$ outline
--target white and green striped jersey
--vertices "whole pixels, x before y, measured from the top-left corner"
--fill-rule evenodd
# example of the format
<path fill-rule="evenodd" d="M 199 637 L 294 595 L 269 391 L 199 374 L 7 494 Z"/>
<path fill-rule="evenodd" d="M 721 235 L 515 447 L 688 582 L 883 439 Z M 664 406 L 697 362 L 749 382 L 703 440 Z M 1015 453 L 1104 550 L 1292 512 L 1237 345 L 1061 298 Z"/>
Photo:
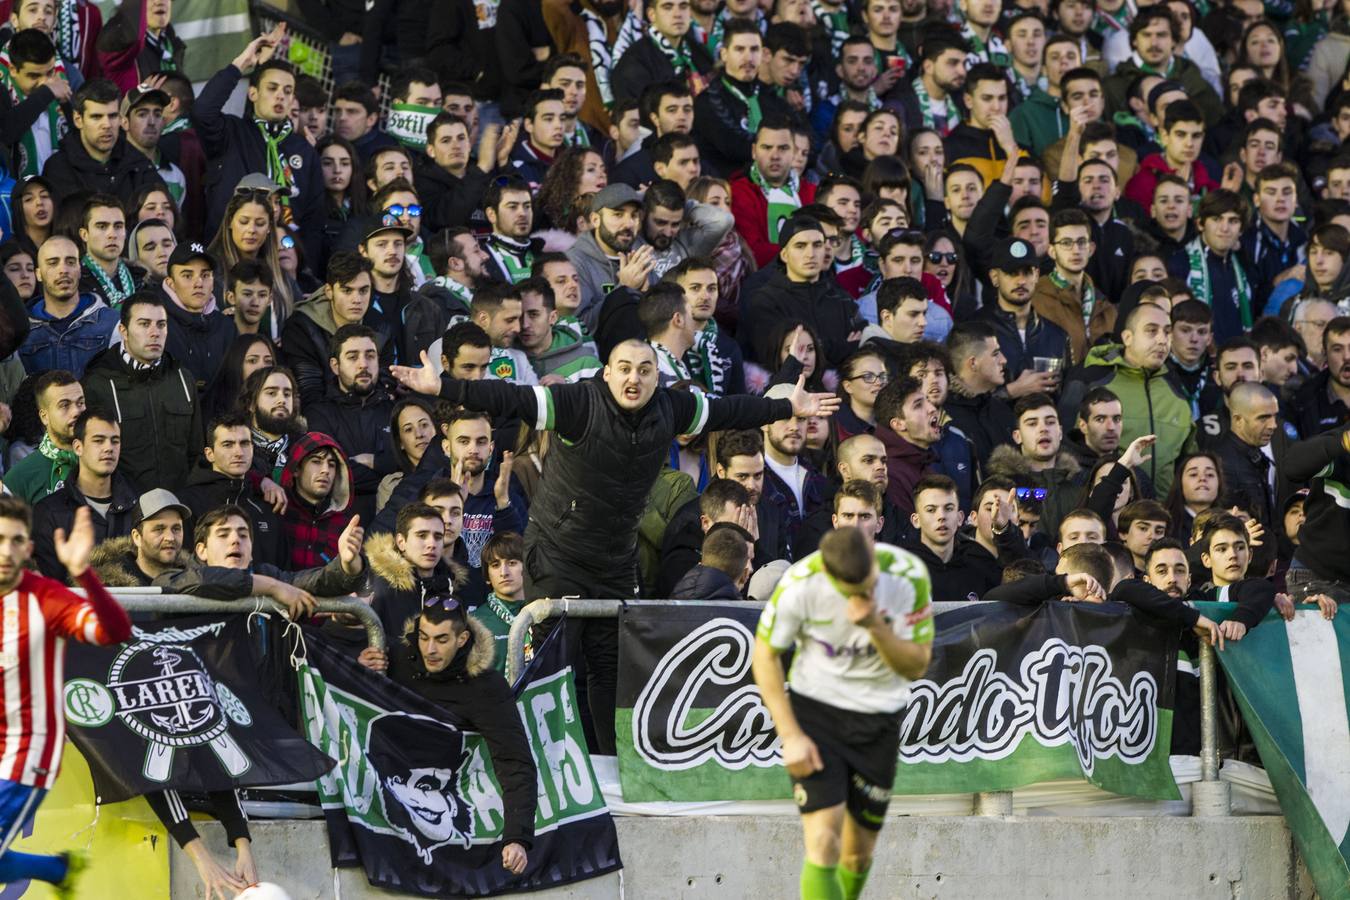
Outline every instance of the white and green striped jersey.
<path fill-rule="evenodd" d="M 849 622 L 846 612 L 847 600 L 827 574 L 818 551 L 791 565 L 764 609 L 757 630 L 758 637 L 780 652 L 796 647 L 788 682 L 792 691 L 838 708 L 867 713 L 889 713 L 901 710 L 908 700 L 910 681 L 889 668 L 879 654 L 866 630 Z M 912 626 L 906 624 L 906 615 L 925 608 L 931 603 L 931 584 L 925 565 L 915 556 L 895 546 L 878 543 L 875 548 L 879 577 L 874 593 L 878 611 L 890 619 L 896 636 L 919 643 L 932 643 L 935 627 L 931 618 Z"/>

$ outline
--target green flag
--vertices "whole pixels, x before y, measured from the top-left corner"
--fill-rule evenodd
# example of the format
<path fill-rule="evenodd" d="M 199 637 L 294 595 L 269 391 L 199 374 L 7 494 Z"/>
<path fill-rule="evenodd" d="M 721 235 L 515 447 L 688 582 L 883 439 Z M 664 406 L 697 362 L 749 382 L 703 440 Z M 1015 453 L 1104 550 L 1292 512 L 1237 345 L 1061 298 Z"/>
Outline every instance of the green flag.
<path fill-rule="evenodd" d="M 1347 709 L 1350 685 L 1344 658 L 1350 650 L 1350 616 L 1340 615 L 1328 622 L 1317 611 L 1299 610 L 1287 624 L 1274 613 L 1239 642 L 1230 644 L 1218 654 L 1296 841 L 1322 900 L 1347 900 L 1350 896 L 1350 715 Z M 1196 604 L 1211 616 L 1210 604 Z"/>

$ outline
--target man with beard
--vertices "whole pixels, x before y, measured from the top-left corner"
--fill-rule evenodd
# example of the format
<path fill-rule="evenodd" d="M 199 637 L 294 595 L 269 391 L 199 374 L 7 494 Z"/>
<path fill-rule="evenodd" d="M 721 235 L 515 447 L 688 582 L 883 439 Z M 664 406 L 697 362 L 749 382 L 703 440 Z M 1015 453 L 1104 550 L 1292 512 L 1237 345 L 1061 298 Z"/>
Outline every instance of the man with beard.
<path fill-rule="evenodd" d="M 1253 341 L 1243 335 L 1226 341 L 1219 345 L 1215 354 L 1213 369 L 1214 384 L 1213 405 L 1203 409 L 1198 422 L 1199 427 L 1198 438 L 1203 449 L 1215 447 L 1229 430 L 1231 414 L 1229 398 L 1235 387 L 1244 382 L 1259 382 L 1261 377 L 1259 349 Z"/>
<path fill-rule="evenodd" d="M 833 72 L 837 89 L 835 93 L 817 98 L 811 113 L 811 124 L 821 135 L 830 133 L 842 104 L 849 101 L 865 104 L 870 109 L 875 98 L 872 87 L 878 76 L 876 55 L 869 39 L 864 35 L 848 35 L 836 53 Z M 822 96 L 828 90 L 830 83 L 821 78 L 820 92 Z"/>
<path fill-rule="evenodd" d="M 307 422 L 309 429 L 332 436 L 347 457 L 351 471 L 357 512 L 368 522 L 374 517 L 374 499 L 380 480 L 392 469 L 389 465 L 390 421 L 395 400 L 379 383 L 379 362 L 375 333 L 363 325 L 347 325 L 337 330 L 330 343 L 330 367 L 337 378 L 324 399 L 308 407 Z"/>
<path fill-rule="evenodd" d="M 792 544 L 802 524 L 824 501 L 828 492 L 826 478 L 800 455 L 805 448 L 805 421 L 802 417 L 791 416 L 763 426 L 765 445 L 765 464 L 764 497 L 781 509 L 788 524 L 789 551 L 791 558 L 799 558 Z M 779 383 L 764 394 L 767 399 L 791 399 L 792 386 Z"/>
<path fill-rule="evenodd" d="M 560 441 L 552 442 L 525 534 L 527 596 L 634 596 L 637 588 L 637 530 L 651 487 L 669 459 L 670 445 L 677 435 L 765 425 L 789 417 L 829 416 L 840 404 L 836 395 L 808 394 L 801 378 L 789 401 L 742 397 L 709 400 L 700 393 L 659 388 L 655 351 L 643 341 L 623 341 L 611 351 L 601 379 L 548 388 L 513 386 L 494 381 L 466 381 L 438 378 L 424 357 L 421 369 L 394 366 L 393 373 L 407 388 L 504 417 L 513 415 L 557 432 Z M 617 675 L 617 636 L 615 623 L 591 619 L 579 635 L 590 667 L 590 704 L 601 753 L 614 751 L 614 712 Z"/>
<path fill-rule="evenodd" d="M 45 372 L 35 378 L 33 388 L 38 417 L 43 427 L 43 434 L 36 450 L 14 464 L 4 475 L 4 490 L 32 505 L 63 485 L 73 472 L 78 462 L 73 450 L 73 423 L 86 408 L 84 389 L 72 373 L 58 369 Z"/>
<path fill-rule="evenodd" d="M 122 428 L 125 463 L 121 469 L 139 488 L 164 487 L 174 491 L 184 484 L 202 449 L 202 428 L 200 403 L 192 374 L 167 352 L 168 314 L 164 300 L 148 292 L 136 292 L 122 306 L 118 335 L 121 342 L 104 350 L 91 363 L 84 377 L 86 397 L 91 407 L 113 411 Z"/>
<path fill-rule="evenodd" d="M 289 545 L 279 517 L 263 494 L 256 476 L 250 477 L 255 453 L 249 418 L 244 412 L 229 412 L 219 416 L 207 426 L 207 444 L 203 449 L 206 465 L 197 465 L 189 475 L 186 486 L 176 493 L 189 510 L 184 517 L 184 526 L 188 531 L 211 510 L 227 505 L 238 506 L 246 511 L 259 542 L 258 558 L 262 562 L 279 567 L 289 563 Z"/>
<path fill-rule="evenodd" d="M 701 159 L 709 172 L 725 177 L 750 163 L 753 136 L 763 115 L 770 110 L 785 114 L 791 111 L 772 86 L 761 83 L 758 77 L 764 52 L 762 35 L 758 23 L 738 18 L 726 22 L 723 39 L 717 51 L 722 65 L 722 76 L 713 81 L 694 101 L 694 129 Z"/>
<path fill-rule="evenodd" d="M 1247 263 L 1241 260 L 1238 246 L 1246 220 L 1246 205 L 1239 195 L 1229 189 L 1210 190 L 1200 201 L 1197 212 L 1198 236 L 1173 254 L 1168 261 L 1169 274 L 1183 280 L 1195 295 L 1206 300 L 1214 312 L 1213 330 L 1215 340 L 1221 342 L 1240 335 L 1250 328 L 1259 311 Z"/>
<path fill-rule="evenodd" d="M 1032 309 L 1039 315 L 1065 332 L 1070 339 L 1071 363 L 1083 359 L 1089 345 L 1113 331 L 1116 317 L 1116 305 L 1101 294 L 1086 270 L 1095 250 L 1089 217 L 1083 210 L 1067 209 L 1055 213 L 1050 224 L 1050 255 L 1055 264 L 1052 271 L 1038 280 L 1032 298 Z"/>
<path fill-rule="evenodd" d="M 515 346 L 521 328 L 522 300 L 518 287 L 508 284 L 489 284 L 475 294 L 471 309 L 472 322 L 488 333 L 493 351 L 488 362 L 487 377 L 525 385 L 538 384 L 538 379 L 525 353 Z"/>
<path fill-rule="evenodd" d="M 427 253 L 436 276 L 419 289 L 419 295 L 435 299 L 448 315 L 467 315 L 477 287 L 483 283 L 489 256 L 468 228 L 455 226 L 438 233 L 428 244 Z"/>
<path fill-rule="evenodd" d="M 1300 434 L 1305 440 L 1343 425 L 1350 420 L 1350 317 L 1336 316 L 1328 321 L 1322 332 L 1322 352 L 1326 368 L 1308 378 L 1296 395 L 1295 408 L 1299 410 L 1298 425 Z"/>
<path fill-rule="evenodd" d="M 506 175 L 496 179 L 488 186 L 483 201 L 483 208 L 492 231 L 485 240 L 485 248 L 490 258 L 487 267 L 487 274 L 492 280 L 516 283 L 529 276 L 535 256 L 543 250 L 543 241 L 530 238 L 533 227 L 533 200 L 530 185 L 518 176 Z"/>
<path fill-rule="evenodd" d="M 573 382 L 594 376 L 602 368 L 595 345 L 587 339 L 575 319 L 565 324 L 559 321 L 553 289 L 543 277 L 535 276 L 518 285 L 521 298 L 521 323 L 517 343 L 526 356 L 541 384 Z"/>
<path fill-rule="evenodd" d="M 364 324 L 371 310 L 372 284 L 372 262 L 364 256 L 348 251 L 337 251 L 329 260 L 324 288 L 299 304 L 284 326 L 282 337 L 286 360 L 295 373 L 300 396 L 308 404 L 323 398 L 335 379 L 329 363 L 329 347 L 332 336 L 345 325 Z"/>
<path fill-rule="evenodd" d="M 829 489 L 836 492 L 844 485 L 861 481 L 867 482 L 876 490 L 881 506 L 876 515 L 878 531 L 876 539 L 885 543 L 901 543 L 912 531 L 911 524 L 886 494 L 888 483 L 887 448 L 880 439 L 871 434 L 857 434 L 841 442 L 836 451 L 836 471 Z M 800 558 L 817 550 L 822 536 L 832 528 L 855 522 L 836 521 L 836 501 L 823 503 L 804 522 L 798 533 L 794 546 L 794 554 Z"/>
<path fill-rule="evenodd" d="M 95 296 L 79 292 L 80 255 L 78 245 L 66 236 L 52 235 L 38 248 L 37 269 L 42 295 L 31 302 L 28 309 L 29 331 L 18 352 L 25 370 L 34 373 L 52 370 L 67 370 L 79 378 L 94 355 L 107 344 L 117 324 L 118 314 Z"/>
<path fill-rule="evenodd" d="M 59 203 L 74 194 L 85 191 L 111 194 L 127 205 L 141 189 L 156 184 L 163 185 L 153 163 L 124 139 L 121 132 L 120 92 L 112 82 L 97 78 L 85 83 L 70 99 L 75 129 L 60 140 L 60 149 L 47 160 L 43 168 L 43 176 L 52 184 L 53 198 Z"/>
<path fill-rule="evenodd" d="M 103 583 L 110 587 L 149 587 L 160 576 L 175 569 L 182 569 L 187 563 L 183 550 L 185 528 L 190 516 L 189 510 L 170 492 L 163 489 L 154 489 L 141 495 L 135 504 L 130 535 L 100 543 L 91 555 L 90 564 Z"/>
<path fill-rule="evenodd" d="M 298 420 L 300 413 L 300 395 L 295 377 L 288 369 L 273 366 L 255 371 L 246 381 L 244 391 L 246 401 L 243 405 L 251 420 L 251 435 L 254 448 L 253 470 L 262 478 L 260 487 L 265 498 L 279 514 L 286 505 L 285 493 L 280 490 L 279 484 L 292 440 L 302 432 Z"/>
<path fill-rule="evenodd" d="M 102 194 L 94 194 L 84 203 L 79 235 L 86 252 L 83 258 L 79 288 L 81 292 L 94 295 L 115 310 L 141 285 L 143 273 L 134 270 L 122 258 L 126 240 L 125 214 L 120 202 L 114 197 Z"/>
<path fill-rule="evenodd" d="M 642 198 L 626 184 L 612 184 L 598 192 L 592 200 L 590 218 L 592 229 L 581 235 L 566 253 L 580 278 L 581 300 L 577 314 L 590 335 L 597 335 L 604 298 L 619 285 L 640 291 L 645 290 L 655 263 L 653 247 L 647 246 L 634 247 L 641 225 Z"/>
<path fill-rule="evenodd" d="M 190 372 L 199 390 L 214 380 L 226 355 L 237 336 L 232 317 L 228 318 L 217 308 L 214 296 L 215 261 L 199 242 L 184 242 L 176 246 L 168 261 L 166 278 L 159 285 L 159 294 L 167 301 L 168 329 L 165 346 L 170 356 Z"/>
<path fill-rule="evenodd" d="M 1095 387 L 1106 387 L 1122 401 L 1123 413 L 1120 443 L 1128 445 L 1140 437 L 1155 436 L 1152 455 L 1141 462 L 1155 487 L 1155 496 L 1166 496 L 1171 487 L 1175 463 L 1181 455 L 1194 449 L 1196 425 L 1189 404 L 1168 377 L 1166 364 L 1171 344 L 1171 319 L 1166 311 L 1153 303 L 1141 303 L 1127 314 L 1121 328 L 1122 344 L 1101 345 L 1090 350 L 1084 364 L 1066 376 L 1059 407 L 1061 416 L 1075 412 L 1086 395 Z"/>
<path fill-rule="evenodd" d="M 924 39 L 919 76 L 907 85 L 901 86 L 895 92 L 903 112 L 907 132 L 927 127 L 936 129 L 941 137 L 946 138 L 962 121 L 962 112 L 955 96 L 964 88 L 967 76 L 967 58 L 970 48 L 956 35 L 937 34 Z"/>
<path fill-rule="evenodd" d="M 815 185 L 801 181 L 791 168 L 793 153 L 793 122 L 785 115 L 770 113 L 761 118 L 752 147 L 752 163 L 747 170 L 731 179 L 731 205 L 737 229 L 753 252 L 756 264 L 761 267 L 767 266 L 778 253 L 783 223 L 801 206 L 814 202 Z"/>
<path fill-rule="evenodd" d="M 156 285 L 166 276 L 168 260 L 178 242 L 171 227 L 167 222 L 161 219 L 147 219 L 140 222 L 132 230 L 128 238 L 132 262 L 144 269 L 146 283 L 152 286 Z M 236 318 L 236 328 L 240 324 Z"/>
<path fill-rule="evenodd" d="M 403 311 L 411 295 L 412 279 L 406 267 L 408 242 L 414 237 L 413 230 L 386 212 L 379 221 L 371 223 L 359 247 L 360 254 L 370 261 L 371 292 L 369 309 L 361 321 L 376 331 L 382 365 L 389 365 L 398 360 L 400 351 L 407 352 L 403 345 Z M 331 386 L 331 378 L 325 381 Z"/>
<path fill-rule="evenodd" d="M 33 557 L 43 575 L 65 582 L 68 574 L 57 551 L 56 535 L 70 532 L 82 508 L 89 511 L 96 543 L 129 534 L 133 511 L 138 495 L 136 488 L 119 465 L 121 457 L 121 428 L 111 415 L 92 408 L 86 411 L 75 421 L 73 447 L 79 463 L 76 472 L 61 488 L 40 501 L 33 509 Z"/>
<path fill-rule="evenodd" d="M 642 239 L 654 249 L 652 278 L 659 278 L 685 258 L 711 254 L 734 225 L 734 218 L 728 210 L 695 201 L 687 201 L 681 188 L 674 181 L 660 180 L 648 186 L 643 199 L 642 222 Z"/>
<path fill-rule="evenodd" d="M 989 278 L 997 294 L 996 304 L 986 303 L 974 319 L 988 323 L 993 328 L 1006 361 L 1005 377 L 1008 394 L 1014 398 L 1033 393 L 1051 391 L 1058 387 L 1059 375 L 1050 371 L 1038 371 L 1034 359 L 1041 358 L 1060 361 L 1066 365 L 1071 357 L 1069 339 L 1065 331 L 1049 319 L 1038 315 L 1031 302 L 1040 273 L 1040 260 L 1031 244 L 1018 238 L 1003 241 L 991 256 Z"/>
<path fill-rule="evenodd" d="M 1292 164 L 1283 162 L 1265 167 L 1257 174 L 1255 188 L 1256 217 L 1252 227 L 1243 232 L 1241 244 L 1244 259 L 1249 263 L 1250 274 L 1255 288 L 1254 310 L 1258 312 L 1264 309 L 1276 279 L 1282 273 L 1306 260 L 1307 231 L 1294 220 L 1297 204 L 1298 169 Z"/>

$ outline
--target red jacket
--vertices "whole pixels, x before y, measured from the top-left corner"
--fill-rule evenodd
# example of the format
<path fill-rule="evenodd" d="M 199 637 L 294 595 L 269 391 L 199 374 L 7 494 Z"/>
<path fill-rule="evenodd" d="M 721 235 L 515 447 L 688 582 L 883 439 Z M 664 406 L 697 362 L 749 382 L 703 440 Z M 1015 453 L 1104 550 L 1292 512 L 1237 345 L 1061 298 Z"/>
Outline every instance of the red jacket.
<path fill-rule="evenodd" d="M 1176 173 L 1167 163 L 1162 153 L 1155 153 L 1146 157 L 1140 162 L 1138 170 L 1127 183 L 1124 192 L 1125 197 L 1137 203 L 1146 211 L 1150 209 L 1158 180 L 1163 175 Z M 1208 192 L 1219 188 L 1220 184 L 1214 181 L 1203 164 L 1198 161 L 1192 165 L 1191 191 L 1193 197 L 1198 197 Z"/>
<path fill-rule="evenodd" d="M 768 204 L 764 194 L 749 179 L 745 173 L 738 173 L 731 181 L 731 203 L 737 232 L 742 235 L 753 252 L 757 266 L 762 268 L 774 259 L 778 252 L 778 244 L 769 242 L 767 220 Z M 802 205 L 814 203 L 816 185 L 802 180 L 800 184 L 799 195 Z"/>

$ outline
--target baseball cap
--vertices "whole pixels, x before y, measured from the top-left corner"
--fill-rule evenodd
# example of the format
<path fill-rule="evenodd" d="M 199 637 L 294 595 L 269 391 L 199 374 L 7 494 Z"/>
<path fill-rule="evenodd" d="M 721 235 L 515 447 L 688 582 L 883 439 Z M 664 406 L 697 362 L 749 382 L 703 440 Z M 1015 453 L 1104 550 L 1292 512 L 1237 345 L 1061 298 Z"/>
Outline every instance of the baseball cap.
<path fill-rule="evenodd" d="M 166 489 L 158 488 L 142 493 L 134 507 L 132 524 L 134 528 L 145 520 L 152 518 L 164 511 L 172 509 L 177 510 L 186 522 L 192 516 L 189 508 L 178 500 L 174 494 Z"/>
<path fill-rule="evenodd" d="M 216 262 L 212 255 L 206 251 L 204 245 L 198 242 L 182 242 L 177 244 L 168 261 L 167 267 L 171 268 L 178 265 L 185 265 L 198 259 L 207 261 L 214 269 Z"/>
<path fill-rule="evenodd" d="M 990 264 L 990 268 L 1008 272 L 1013 272 L 1029 268 L 1039 267 L 1040 259 L 1030 243 L 1019 238 L 1009 238 L 999 243 L 995 248 Z"/>
<path fill-rule="evenodd" d="M 591 203 L 591 211 L 597 211 L 607 209 L 617 209 L 628 204 L 641 205 L 642 199 L 631 186 L 621 183 L 614 183 L 597 192 Z"/>
<path fill-rule="evenodd" d="M 1182 84 L 1174 80 L 1169 80 L 1162 81 L 1154 86 L 1149 92 L 1146 98 L 1148 110 L 1152 110 L 1156 109 L 1157 101 L 1164 95 L 1171 92 L 1179 92 L 1186 93 L 1186 89 Z"/>
<path fill-rule="evenodd" d="M 772 596 L 778 584 L 790 565 L 786 560 L 774 560 L 764 565 L 753 574 L 747 586 L 747 594 L 750 600 L 767 602 Z"/>
<path fill-rule="evenodd" d="M 405 239 L 411 238 L 414 232 L 411 228 L 403 225 L 395 218 L 391 216 L 377 217 L 370 218 L 362 230 L 363 237 L 360 243 L 364 243 L 379 234 L 390 231 L 398 232 L 403 235 Z"/>
<path fill-rule="evenodd" d="M 274 193 L 283 190 L 274 180 L 265 174 L 254 172 L 245 175 L 237 184 L 234 191 L 236 194 L 243 193 L 259 192 Z"/>
<path fill-rule="evenodd" d="M 169 94 L 161 89 L 151 88 L 144 84 L 138 84 L 125 94 L 125 110 L 130 111 L 145 102 L 153 102 L 163 106 L 168 106 L 171 101 Z"/>
<path fill-rule="evenodd" d="M 824 229 L 818 219 L 808 215 L 795 215 L 785 220 L 779 227 L 778 243 L 780 248 L 784 248 L 797 233 L 808 231 L 817 231 L 824 235 Z"/>

